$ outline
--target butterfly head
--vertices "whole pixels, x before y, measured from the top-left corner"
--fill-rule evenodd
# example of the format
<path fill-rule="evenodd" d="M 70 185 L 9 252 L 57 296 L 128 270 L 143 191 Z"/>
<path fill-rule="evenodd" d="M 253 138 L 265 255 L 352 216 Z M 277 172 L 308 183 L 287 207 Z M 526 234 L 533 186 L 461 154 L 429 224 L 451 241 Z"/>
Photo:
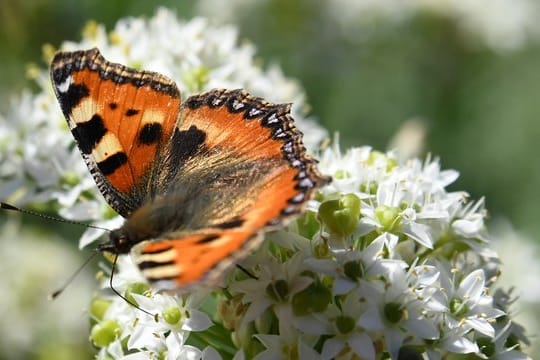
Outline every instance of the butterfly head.
<path fill-rule="evenodd" d="M 116 254 L 127 254 L 132 248 L 134 244 L 130 239 L 129 235 L 123 228 L 119 228 L 110 232 L 109 237 L 109 242 L 101 244 L 98 248 L 99 251 L 104 252 L 110 252 Z"/>

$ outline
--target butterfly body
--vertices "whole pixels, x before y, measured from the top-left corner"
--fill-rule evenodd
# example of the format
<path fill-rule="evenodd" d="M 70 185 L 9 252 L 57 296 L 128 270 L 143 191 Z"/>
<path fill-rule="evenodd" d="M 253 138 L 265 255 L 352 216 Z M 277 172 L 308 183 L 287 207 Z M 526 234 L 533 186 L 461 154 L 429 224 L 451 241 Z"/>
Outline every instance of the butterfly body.
<path fill-rule="evenodd" d="M 147 71 L 140 71 L 106 61 L 96 49 L 58 53 L 51 63 L 51 76 L 55 93 L 84 159 L 100 190 L 111 207 L 126 219 L 124 225 L 111 233 L 110 242 L 99 247 L 118 254 L 130 253 L 145 277 L 161 287 L 176 288 L 192 285 L 201 281 L 215 282 L 225 270 L 260 242 L 262 232 L 281 226 L 300 213 L 317 188 L 330 180 L 317 172 L 315 160 L 307 155 L 301 141 L 301 133 L 295 128 L 288 104 L 276 105 L 251 96 L 242 90 L 214 90 L 190 97 L 182 103 L 175 83 L 162 75 Z"/>

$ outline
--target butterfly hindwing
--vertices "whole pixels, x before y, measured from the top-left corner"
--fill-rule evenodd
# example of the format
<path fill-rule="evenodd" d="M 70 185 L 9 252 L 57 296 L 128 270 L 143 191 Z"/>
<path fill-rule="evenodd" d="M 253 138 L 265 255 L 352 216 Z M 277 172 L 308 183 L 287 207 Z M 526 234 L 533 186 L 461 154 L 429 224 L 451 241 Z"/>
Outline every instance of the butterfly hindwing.
<path fill-rule="evenodd" d="M 96 48 L 87 51 L 60 52 L 55 55 L 51 67 L 51 76 L 55 93 L 83 156 L 100 190 L 108 202 L 117 212 L 126 217 L 144 202 L 146 190 L 152 181 L 152 168 L 156 155 L 172 135 L 176 123 L 180 105 L 180 94 L 174 82 L 162 75 L 147 71 L 139 71 L 117 64 L 106 61 Z"/>

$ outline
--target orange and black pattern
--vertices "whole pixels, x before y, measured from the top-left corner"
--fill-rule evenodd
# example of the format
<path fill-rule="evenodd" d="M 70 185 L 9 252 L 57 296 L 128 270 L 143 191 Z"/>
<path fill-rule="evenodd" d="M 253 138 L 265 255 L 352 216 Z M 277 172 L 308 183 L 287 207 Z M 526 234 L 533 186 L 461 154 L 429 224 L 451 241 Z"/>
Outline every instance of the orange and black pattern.
<path fill-rule="evenodd" d="M 181 288 L 204 281 L 214 284 L 224 271 L 260 242 L 263 232 L 283 225 L 301 212 L 306 202 L 313 197 L 315 191 L 330 180 L 318 172 L 315 160 L 307 155 L 301 139 L 302 135 L 295 127 L 288 104 L 277 105 L 252 96 L 241 90 L 214 90 L 190 97 L 181 104 L 179 93 L 174 83 L 162 75 L 146 71 L 139 71 L 107 62 L 96 49 L 84 51 L 58 53 L 51 64 L 51 74 L 56 94 L 83 156 L 103 195 L 113 208 L 126 218 L 124 225 L 111 233 L 110 242 L 100 248 L 118 253 L 130 252 L 145 277 L 161 287 Z"/>

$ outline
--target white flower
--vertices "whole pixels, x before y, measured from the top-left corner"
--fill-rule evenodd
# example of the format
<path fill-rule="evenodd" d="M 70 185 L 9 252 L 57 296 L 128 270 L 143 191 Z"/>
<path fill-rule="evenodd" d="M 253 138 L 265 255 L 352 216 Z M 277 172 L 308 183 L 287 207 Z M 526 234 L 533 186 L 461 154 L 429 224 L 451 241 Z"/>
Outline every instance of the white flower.
<path fill-rule="evenodd" d="M 495 331 L 490 322 L 506 313 L 493 307 L 493 299 L 485 294 L 485 277 L 482 269 L 475 270 L 460 279 L 457 282 L 453 279 L 459 275 L 455 273 L 451 274 L 441 269 L 441 292 L 434 297 L 447 307 L 445 326 L 454 334 L 466 334 L 471 328 L 485 336 L 493 338 Z"/>
<path fill-rule="evenodd" d="M 356 321 L 366 310 L 365 302 L 360 302 L 360 296 L 358 292 L 350 292 L 341 303 L 339 307 L 335 306 L 331 306 L 325 314 L 332 325 L 329 334 L 333 336 L 326 340 L 323 345 L 322 352 L 322 359 L 333 359 L 339 354 L 344 357 L 349 353 L 354 353 L 362 359 L 370 360 L 375 358 L 375 354 L 374 341 L 365 330 L 357 326 Z"/>
<path fill-rule="evenodd" d="M 147 314 L 141 315 L 138 325 L 144 331 L 151 331 L 148 329 L 153 328 L 153 331 L 179 333 L 183 331 L 187 331 L 191 332 L 198 331 L 203 331 L 210 327 L 212 323 L 208 315 L 198 310 L 200 304 L 202 292 L 194 295 L 186 295 L 185 297 L 156 294 L 150 297 L 137 294 L 132 295 L 135 299 L 140 307 L 151 314 L 155 314 L 153 317 Z M 137 347 L 132 343 L 132 347 Z"/>
<path fill-rule="evenodd" d="M 383 283 L 373 283 L 368 287 L 361 288 L 358 293 L 364 297 L 368 304 L 368 308 L 359 318 L 357 324 L 369 331 L 381 331 L 388 350 L 393 358 L 397 358 L 398 353 L 406 337 L 414 344 L 423 339 L 433 340 L 439 338 L 439 333 L 432 319 L 425 314 L 426 304 L 427 299 L 422 299 L 417 296 L 416 289 L 420 284 L 427 285 L 433 281 L 434 276 L 422 277 L 411 276 L 401 269 L 396 268 Z M 428 280 L 428 284 L 422 284 L 423 280 Z"/>
<path fill-rule="evenodd" d="M 252 321 L 259 317 L 264 311 L 270 307 L 279 314 L 283 306 L 287 306 L 288 302 L 293 295 L 306 288 L 313 280 L 309 277 L 300 275 L 305 268 L 303 265 L 304 259 L 299 252 L 285 263 L 278 262 L 275 258 L 271 257 L 267 259 L 266 263 L 262 263 L 257 266 L 255 275 L 256 279 L 251 278 L 235 282 L 231 286 L 232 291 L 243 294 L 243 302 L 250 305 L 244 317 L 244 321 Z"/>
<path fill-rule="evenodd" d="M 338 294 L 346 294 L 358 285 L 361 281 L 369 281 L 386 276 L 397 268 L 404 268 L 408 265 L 402 261 L 383 258 L 383 249 L 385 245 L 392 244 L 393 239 L 397 239 L 393 234 L 384 233 L 377 238 L 363 250 L 355 251 L 340 251 L 335 253 L 335 259 L 318 259 L 314 258 L 308 259 L 305 262 L 311 269 L 320 273 L 331 275 L 334 279 L 333 293 Z M 393 246 L 387 246 L 389 249 Z"/>
<path fill-rule="evenodd" d="M 307 344 L 297 337 L 293 337 L 280 335 L 267 335 L 259 334 L 255 337 L 268 349 L 260 353 L 253 360 L 263 360 L 286 359 L 296 358 L 300 360 L 316 360 L 320 358 L 320 354 L 313 349 L 313 344 Z"/>

